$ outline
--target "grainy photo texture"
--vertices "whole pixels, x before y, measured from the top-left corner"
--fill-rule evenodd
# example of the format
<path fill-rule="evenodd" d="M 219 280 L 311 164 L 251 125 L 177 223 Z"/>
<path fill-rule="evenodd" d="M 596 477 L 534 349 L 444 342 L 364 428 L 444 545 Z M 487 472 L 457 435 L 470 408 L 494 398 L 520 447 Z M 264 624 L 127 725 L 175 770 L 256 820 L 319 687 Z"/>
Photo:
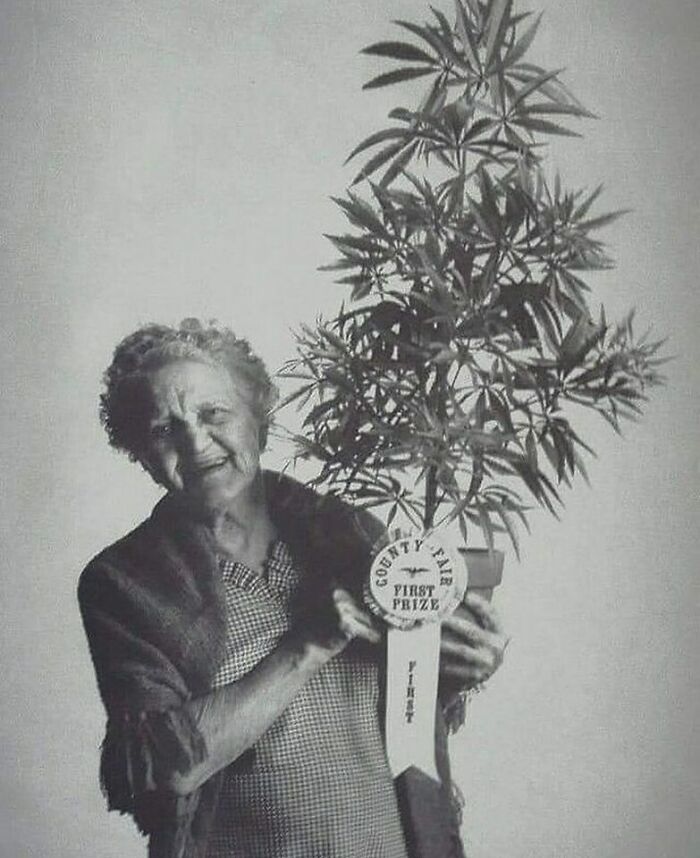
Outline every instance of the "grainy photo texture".
<path fill-rule="evenodd" d="M 689 858 L 700 851 L 698 713 L 698 396 L 698 102 L 700 10 L 694 0 L 540 0 L 326 2 L 5 0 L 0 5 L 2 140 L 3 559 L 2 638 L 4 662 L 1 856 L 200 858 L 531 858 Z"/>

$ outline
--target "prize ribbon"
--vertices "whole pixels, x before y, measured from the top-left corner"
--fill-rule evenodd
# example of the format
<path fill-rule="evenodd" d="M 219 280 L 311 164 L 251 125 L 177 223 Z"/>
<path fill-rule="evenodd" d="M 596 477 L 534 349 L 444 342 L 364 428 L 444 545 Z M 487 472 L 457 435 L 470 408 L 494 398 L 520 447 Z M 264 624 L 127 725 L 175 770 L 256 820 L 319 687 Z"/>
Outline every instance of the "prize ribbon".
<path fill-rule="evenodd" d="M 386 710 L 386 742 L 389 765 L 395 778 L 411 766 L 415 766 L 438 781 L 435 759 L 434 732 L 439 669 L 440 621 L 453 612 L 462 600 L 467 586 L 467 571 L 463 562 L 431 535 L 400 534 L 376 554 L 365 587 L 365 600 L 371 610 L 388 623 Z"/>

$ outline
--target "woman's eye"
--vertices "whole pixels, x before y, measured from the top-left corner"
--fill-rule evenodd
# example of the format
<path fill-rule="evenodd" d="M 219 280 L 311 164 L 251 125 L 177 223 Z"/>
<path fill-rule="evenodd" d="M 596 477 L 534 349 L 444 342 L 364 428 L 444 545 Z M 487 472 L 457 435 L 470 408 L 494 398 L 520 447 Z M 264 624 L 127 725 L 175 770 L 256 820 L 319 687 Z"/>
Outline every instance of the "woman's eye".
<path fill-rule="evenodd" d="M 215 423 L 224 422 L 228 417 L 229 411 L 223 407 L 213 406 L 202 410 L 201 417 L 204 422 Z"/>
<path fill-rule="evenodd" d="M 167 438 L 171 435 L 173 430 L 172 425 L 168 423 L 157 424 L 150 427 L 149 433 L 151 438 L 155 440 L 162 440 Z"/>

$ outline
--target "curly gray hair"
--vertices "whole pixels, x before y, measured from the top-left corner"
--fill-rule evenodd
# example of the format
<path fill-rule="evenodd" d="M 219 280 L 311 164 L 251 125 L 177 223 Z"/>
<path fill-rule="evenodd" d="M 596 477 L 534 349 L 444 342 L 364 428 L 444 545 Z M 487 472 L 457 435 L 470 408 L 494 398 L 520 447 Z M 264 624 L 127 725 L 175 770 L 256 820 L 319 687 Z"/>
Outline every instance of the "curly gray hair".
<path fill-rule="evenodd" d="M 144 399 L 145 381 L 149 373 L 174 360 L 191 359 L 223 367 L 245 386 L 250 397 L 249 404 L 264 430 L 264 436 L 271 420 L 271 412 L 277 400 L 277 391 L 261 359 L 254 354 L 246 340 L 236 337 L 232 330 L 213 321 L 204 324 L 199 319 L 187 318 L 176 328 L 165 325 L 147 324 L 125 337 L 116 347 L 112 361 L 103 376 L 104 389 L 100 396 L 100 419 L 112 446 L 127 453 L 131 459 L 138 459 L 145 440 L 146 403 Z"/>

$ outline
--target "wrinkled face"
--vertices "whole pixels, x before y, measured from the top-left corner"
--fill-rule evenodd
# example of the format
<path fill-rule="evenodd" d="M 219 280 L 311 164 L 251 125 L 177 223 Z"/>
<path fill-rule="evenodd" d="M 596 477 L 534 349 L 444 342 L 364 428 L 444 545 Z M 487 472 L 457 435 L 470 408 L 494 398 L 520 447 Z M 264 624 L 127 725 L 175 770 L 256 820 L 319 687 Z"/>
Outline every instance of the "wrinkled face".
<path fill-rule="evenodd" d="M 171 493 L 186 501 L 194 510 L 209 511 L 224 509 L 253 482 L 259 467 L 261 425 L 249 407 L 245 385 L 237 382 L 225 368 L 184 359 L 167 364 L 149 374 L 147 395 L 149 419 L 145 446 L 139 458 L 151 475 Z"/>

